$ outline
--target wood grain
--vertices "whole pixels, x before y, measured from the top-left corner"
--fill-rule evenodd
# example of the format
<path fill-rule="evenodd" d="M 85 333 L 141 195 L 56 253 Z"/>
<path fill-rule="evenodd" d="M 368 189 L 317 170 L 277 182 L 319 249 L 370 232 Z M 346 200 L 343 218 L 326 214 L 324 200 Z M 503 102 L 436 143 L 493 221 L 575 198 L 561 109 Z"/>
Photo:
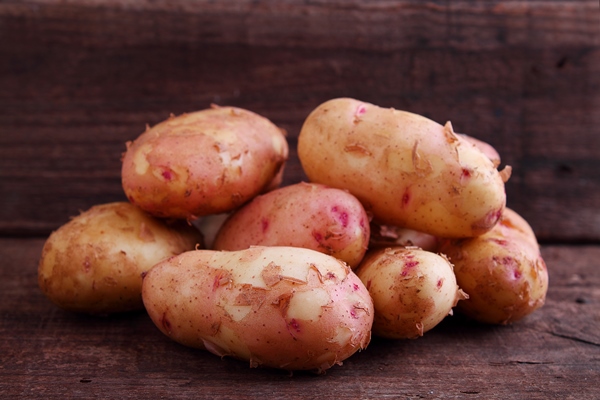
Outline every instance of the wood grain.
<path fill-rule="evenodd" d="M 303 120 L 315 106 L 330 98 L 345 96 L 419 113 L 442 123 L 450 119 L 456 129 L 494 144 L 515 173 L 507 185 L 508 203 L 530 222 L 542 243 L 600 243 L 600 28 L 597 1 L 451 1 L 234 1 L 198 1 L 72 0 L 64 2 L 39 0 L 0 2 L 0 194 L 0 236 L 44 236 L 77 213 L 95 204 L 124 199 L 120 183 L 120 156 L 127 140 L 135 139 L 146 127 L 178 113 L 205 108 L 212 103 L 244 107 L 264 115 L 287 130 L 292 151 Z M 284 179 L 286 184 L 306 179 L 293 150 Z"/>
<path fill-rule="evenodd" d="M 374 339 L 366 350 L 351 357 L 342 365 L 318 376 L 308 373 L 289 374 L 279 370 L 251 369 L 246 363 L 187 348 L 172 342 L 155 327 L 144 312 L 102 318 L 67 313 L 57 308 L 46 299 L 37 286 L 37 264 L 43 243 L 43 239 L 0 239 L 0 354 L 0 390 L 4 398 L 50 399 L 61 398 L 85 399 L 98 397 L 110 399 L 182 398 L 348 398 L 496 399 L 516 398 L 529 399 L 594 399 L 600 397 L 600 390 L 596 384 L 600 371 L 600 284 L 599 266 L 600 246 L 543 246 L 542 251 L 548 266 L 551 280 L 546 305 L 521 321 L 509 326 L 489 326 L 477 324 L 455 315 L 417 340 L 397 341 Z"/>

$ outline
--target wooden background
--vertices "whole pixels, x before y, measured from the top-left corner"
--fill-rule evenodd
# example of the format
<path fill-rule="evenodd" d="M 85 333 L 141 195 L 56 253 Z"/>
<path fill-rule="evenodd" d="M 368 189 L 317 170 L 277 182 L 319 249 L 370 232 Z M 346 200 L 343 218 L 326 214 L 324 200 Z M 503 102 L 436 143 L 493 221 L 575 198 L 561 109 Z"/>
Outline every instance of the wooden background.
<path fill-rule="evenodd" d="M 347 96 L 382 105 L 419 113 L 442 123 L 450 119 L 456 129 L 494 144 L 514 173 L 507 186 L 508 204 L 531 222 L 541 242 L 600 242 L 600 22 L 598 1 L 217 1 L 164 0 L 46 1 L 0 1 L 0 181 L 3 205 L 0 209 L 0 235 L 46 235 L 79 211 L 98 203 L 124 199 L 120 183 L 120 157 L 126 141 L 136 138 L 147 124 L 154 124 L 174 114 L 206 108 L 212 103 L 245 107 L 265 116 L 287 130 L 292 150 L 304 118 L 320 103 L 334 97 Z M 295 182 L 304 178 L 296 158 L 290 159 L 285 182 Z"/>
<path fill-rule="evenodd" d="M 597 0 L 550 1 L 286 0 L 196 0 L 0 0 L 0 261 L 0 397 L 39 398 L 314 398 L 318 397 L 369 398 L 597 399 L 600 374 L 600 31 L 600 7 Z M 341 95 L 418 113 L 442 123 L 450 119 L 455 129 L 492 143 L 514 170 L 507 187 L 508 205 L 525 217 L 536 231 L 551 275 L 547 305 L 522 322 L 506 327 L 480 326 L 455 316 L 421 339 L 407 342 L 374 341 L 370 347 L 323 377 L 249 369 L 246 364 L 187 349 L 163 338 L 144 313 L 100 319 L 68 314 L 51 305 L 37 287 L 36 272 L 41 247 L 48 234 L 76 214 L 96 204 L 125 199 L 120 184 L 120 157 L 126 142 L 170 115 L 202 109 L 213 103 L 243 107 L 262 114 L 286 130 L 292 154 L 286 168 L 285 184 L 305 179 L 295 153 L 297 135 L 306 115 L 321 102 Z"/>

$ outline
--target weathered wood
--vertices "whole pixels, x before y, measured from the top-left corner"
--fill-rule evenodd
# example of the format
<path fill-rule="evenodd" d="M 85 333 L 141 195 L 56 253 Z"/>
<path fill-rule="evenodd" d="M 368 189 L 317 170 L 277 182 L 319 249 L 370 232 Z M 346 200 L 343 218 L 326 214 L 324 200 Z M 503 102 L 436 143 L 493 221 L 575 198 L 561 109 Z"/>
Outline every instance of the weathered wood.
<path fill-rule="evenodd" d="M 382 105 L 420 113 L 442 123 L 450 119 L 456 129 L 494 144 L 515 173 L 507 185 L 509 204 L 530 222 L 542 242 L 600 242 L 600 27 L 597 1 L 503 2 L 454 1 L 321 1 L 150 1 L 120 0 L 59 2 L 39 0 L 0 2 L 0 190 L 3 205 L 0 209 L 0 235 L 46 235 L 81 210 L 99 203 L 124 199 L 120 184 L 120 156 L 127 140 L 133 139 L 149 124 L 155 124 L 170 115 L 207 107 L 211 102 L 244 107 L 264 115 L 287 130 L 292 151 L 304 117 L 319 103 L 333 97 L 350 96 Z M 293 150 L 284 182 L 297 182 L 305 177 Z"/>
<path fill-rule="evenodd" d="M 3 398 L 49 399 L 102 397 L 111 399 L 184 398 L 382 398 L 386 397 L 446 399 L 457 398 L 488 399 L 597 399 L 600 395 L 597 381 L 600 374 L 600 246 L 544 246 L 542 250 L 549 269 L 551 282 L 546 305 L 521 321 L 509 326 L 486 326 L 471 322 L 459 316 L 448 317 L 443 323 L 417 340 L 397 341 L 374 339 L 368 348 L 322 376 L 303 373 L 288 374 L 281 371 L 251 368 L 245 363 L 180 346 L 163 335 L 143 312 L 104 318 L 71 314 L 58 309 L 45 298 L 37 286 L 37 263 L 43 243 L 42 239 L 0 239 L 0 356 L 0 389 Z"/>

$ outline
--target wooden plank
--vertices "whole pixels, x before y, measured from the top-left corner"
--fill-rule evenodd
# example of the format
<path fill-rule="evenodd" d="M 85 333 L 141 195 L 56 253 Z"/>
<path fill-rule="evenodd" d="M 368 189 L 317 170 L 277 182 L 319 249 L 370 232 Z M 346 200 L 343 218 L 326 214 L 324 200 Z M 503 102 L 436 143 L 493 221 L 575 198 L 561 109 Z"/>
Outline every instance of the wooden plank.
<path fill-rule="evenodd" d="M 509 204 L 529 220 L 542 242 L 600 242 L 600 145 L 600 31 L 596 1 L 507 2 L 445 1 L 308 2 L 102 1 L 36 1 L 0 3 L 0 191 L 4 207 L 0 208 L 0 235 L 46 235 L 81 210 L 103 202 L 122 200 L 119 159 L 126 141 L 135 138 L 147 124 L 155 124 L 170 115 L 208 107 L 211 102 L 244 107 L 264 115 L 287 130 L 292 153 L 284 182 L 293 183 L 305 178 L 293 148 L 304 117 L 322 101 L 342 95 L 423 114 L 441 123 L 451 119 L 456 129 L 493 143 L 515 171 L 507 186 Z"/>
<path fill-rule="evenodd" d="M 143 312 L 104 318 L 71 314 L 58 309 L 48 301 L 37 287 L 36 268 L 43 243 L 42 239 L 0 239 L 0 352 L 2 359 L 0 370 L 0 387 L 3 397 L 37 399 L 102 397 L 123 399 L 154 398 L 290 398 L 294 399 L 324 397 L 347 398 L 381 398 L 385 397 L 450 399 L 455 398 L 493 399 L 519 398 L 536 399 L 561 398 L 593 399 L 600 397 L 600 390 L 595 383 L 600 375 L 600 278 L 598 272 L 599 246 L 543 246 L 542 251 L 549 268 L 551 282 L 546 305 L 525 319 L 510 326 L 489 326 L 477 324 L 455 315 L 418 340 L 398 341 L 374 339 L 367 349 L 321 376 L 251 368 L 245 363 L 180 346 L 162 335 Z"/>
<path fill-rule="evenodd" d="M 337 0 L 310 2 L 305 1 L 247 0 L 210 1 L 128 0 L 73 0 L 62 2 L 52 0 L 4 1 L 0 8 L 0 14 L 17 17 L 15 23 L 44 24 L 47 28 L 45 40 L 73 43 L 83 42 L 89 45 L 123 45 L 187 43 L 196 44 L 199 38 L 205 43 L 222 44 L 241 43 L 254 46 L 328 48 L 343 48 L 386 51 L 426 47 L 437 48 L 486 49 L 517 45 L 531 45 L 533 39 L 541 47 L 555 47 L 598 42 L 590 32 L 596 29 L 598 6 L 594 0 L 562 1 L 490 1 L 462 0 L 449 2 L 442 0 L 423 2 L 416 0 L 381 1 Z"/>

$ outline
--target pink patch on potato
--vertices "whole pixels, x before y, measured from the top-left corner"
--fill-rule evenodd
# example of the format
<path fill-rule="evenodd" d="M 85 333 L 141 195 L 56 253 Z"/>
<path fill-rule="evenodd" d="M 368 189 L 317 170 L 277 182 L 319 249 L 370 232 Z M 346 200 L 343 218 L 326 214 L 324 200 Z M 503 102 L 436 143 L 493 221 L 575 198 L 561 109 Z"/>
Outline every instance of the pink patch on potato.
<path fill-rule="evenodd" d="M 419 263 L 418 261 L 408 261 L 404 263 L 404 268 L 401 274 L 403 276 L 407 276 L 410 270 L 420 264 Z"/>
<path fill-rule="evenodd" d="M 264 233 L 268 230 L 269 226 L 269 220 L 265 218 L 262 218 L 261 221 L 261 228 L 263 233 Z"/>
<path fill-rule="evenodd" d="M 161 174 L 164 179 L 168 181 L 171 181 L 173 179 L 173 175 L 171 171 L 167 169 L 164 169 Z"/>
<path fill-rule="evenodd" d="M 402 206 L 405 207 L 408 205 L 411 199 L 411 196 L 409 190 L 407 189 L 404 193 L 402 197 Z"/>
<path fill-rule="evenodd" d="M 488 231 L 494 227 L 498 222 L 501 218 L 503 212 L 503 208 L 495 210 L 489 212 L 480 220 L 476 222 L 472 225 L 472 229 L 476 232 L 480 232 L 482 233 Z"/>
<path fill-rule="evenodd" d="M 338 207 L 334 206 L 331 210 L 335 215 L 336 218 L 344 228 L 348 226 L 349 218 L 349 216 L 347 212 L 342 210 L 341 212 Z"/>
<path fill-rule="evenodd" d="M 288 329 L 290 333 L 293 337 L 294 335 L 294 333 L 300 333 L 301 331 L 301 327 L 299 323 L 296 319 L 291 319 L 288 324 Z"/>

